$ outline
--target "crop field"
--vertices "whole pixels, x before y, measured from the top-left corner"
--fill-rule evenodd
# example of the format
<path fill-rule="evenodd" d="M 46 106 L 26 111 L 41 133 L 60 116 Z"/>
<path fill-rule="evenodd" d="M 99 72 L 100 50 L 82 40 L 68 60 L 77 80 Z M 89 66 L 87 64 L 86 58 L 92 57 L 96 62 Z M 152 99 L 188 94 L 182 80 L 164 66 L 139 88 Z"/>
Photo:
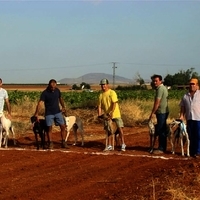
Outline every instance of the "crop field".
<path fill-rule="evenodd" d="M 41 92 L 45 87 L 39 89 L 34 86 L 20 89 L 20 87 L 7 88 L 8 90 L 12 107 L 12 120 L 15 126 L 17 145 L 13 145 L 12 137 L 9 138 L 9 145 L 7 149 L 1 147 L 0 160 L 1 169 L 0 174 L 1 178 L 0 199 L 9 199 L 26 200 L 30 199 L 45 200 L 64 200 L 68 199 L 79 200 L 173 200 L 200 200 L 200 161 L 198 158 L 182 157 L 179 144 L 177 144 L 175 156 L 171 154 L 171 147 L 169 142 L 166 154 L 160 155 L 148 154 L 149 142 L 149 135 L 147 125 L 142 122 L 148 117 L 150 108 L 152 107 L 153 91 L 123 91 L 118 92 L 123 119 L 125 123 L 124 132 L 127 147 L 125 152 L 121 152 L 119 147 L 117 146 L 114 151 L 104 152 L 105 138 L 102 121 L 97 120 L 96 101 L 98 97 L 98 90 L 91 92 L 79 92 L 62 89 L 63 97 L 68 107 L 67 111 L 68 115 L 77 115 L 83 120 L 85 133 L 85 144 L 82 148 L 80 144 L 80 134 L 78 138 L 79 141 L 77 146 L 73 146 L 74 138 L 73 133 L 70 134 L 68 144 L 70 149 L 65 149 L 61 148 L 61 141 L 58 127 L 54 126 L 53 131 L 53 138 L 54 146 L 53 150 L 44 149 L 36 150 L 35 140 L 30 121 L 30 117 L 33 113 L 38 99 Z M 171 91 L 169 97 L 171 110 L 176 111 L 180 97 L 185 91 Z M 175 114 L 171 114 L 171 119 Z"/>

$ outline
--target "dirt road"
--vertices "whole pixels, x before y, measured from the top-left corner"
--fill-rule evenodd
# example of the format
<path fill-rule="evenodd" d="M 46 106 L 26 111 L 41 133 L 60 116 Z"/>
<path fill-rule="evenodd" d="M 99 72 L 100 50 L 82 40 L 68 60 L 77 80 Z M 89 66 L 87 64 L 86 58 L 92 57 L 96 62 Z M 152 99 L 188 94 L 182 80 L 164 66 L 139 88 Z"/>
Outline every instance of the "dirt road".
<path fill-rule="evenodd" d="M 147 153 L 149 141 L 147 129 L 141 128 L 126 128 L 124 129 L 127 148 L 126 152 L 122 152 L 117 147 L 115 151 L 107 152 L 103 152 L 104 146 L 104 133 L 101 126 L 95 125 L 85 130 L 85 146 L 72 146 L 73 140 L 73 134 L 70 135 L 69 140 L 70 149 L 61 149 L 60 144 L 60 134 L 56 131 L 53 136 L 54 146 L 54 150 L 36 150 L 34 136 L 31 132 L 22 137 L 17 137 L 17 146 L 13 147 L 12 141 L 9 140 L 9 149 L 1 148 L 0 155 L 0 162 L 1 166 L 0 177 L 0 199 L 39 200 L 66 200 L 70 199 L 75 200 L 142 200 L 146 199 L 148 200 L 193 199 L 199 199 L 200 195 L 200 178 L 199 174 L 200 160 L 192 158 L 181 157 L 179 147 L 176 155 L 170 154 L 170 146 L 166 155 L 156 156 Z M 172 197 L 176 194 L 176 198 Z"/>

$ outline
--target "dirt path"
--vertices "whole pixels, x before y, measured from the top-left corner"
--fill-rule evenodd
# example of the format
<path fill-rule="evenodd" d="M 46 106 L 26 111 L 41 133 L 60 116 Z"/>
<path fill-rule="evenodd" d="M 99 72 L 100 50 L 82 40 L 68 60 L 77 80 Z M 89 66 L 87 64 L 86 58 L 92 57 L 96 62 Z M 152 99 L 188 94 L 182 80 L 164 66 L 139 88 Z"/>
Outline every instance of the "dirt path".
<path fill-rule="evenodd" d="M 147 199 L 166 200 L 173 199 L 173 196 L 178 192 L 180 196 L 175 199 L 199 199 L 200 195 L 199 186 L 200 188 L 200 178 L 199 174 L 200 160 L 186 157 L 182 158 L 179 149 L 177 155 L 171 155 L 169 146 L 168 153 L 160 157 L 151 155 L 147 152 L 149 141 L 147 129 L 141 128 L 126 128 L 124 129 L 127 148 L 126 152 L 122 152 L 118 149 L 112 152 L 103 152 L 104 146 L 104 133 L 101 126 L 95 126 L 85 130 L 85 146 L 72 146 L 73 140 L 73 134 L 70 135 L 69 140 L 70 149 L 60 149 L 60 136 L 58 132 L 54 134 L 54 149 L 45 151 L 41 150 L 37 151 L 35 148 L 34 134 L 30 133 L 23 137 L 17 138 L 17 146 L 13 148 L 12 141 L 8 141 L 10 145 L 8 149 L 1 148 L 0 155 L 1 175 L 0 199 L 41 200 L 69 200 L 67 199 L 77 200 L 81 199 L 88 200 L 142 200 Z"/>

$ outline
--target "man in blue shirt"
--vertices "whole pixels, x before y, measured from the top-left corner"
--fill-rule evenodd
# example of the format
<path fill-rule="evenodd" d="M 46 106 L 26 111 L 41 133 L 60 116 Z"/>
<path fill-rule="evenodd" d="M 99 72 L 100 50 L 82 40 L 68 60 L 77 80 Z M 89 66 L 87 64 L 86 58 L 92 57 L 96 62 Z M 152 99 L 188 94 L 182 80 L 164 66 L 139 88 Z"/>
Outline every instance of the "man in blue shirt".
<path fill-rule="evenodd" d="M 66 134 L 65 127 L 66 127 L 64 119 L 62 113 L 66 112 L 63 99 L 62 99 L 60 90 L 56 87 L 57 83 L 56 80 L 52 79 L 49 82 L 48 86 L 42 93 L 39 101 L 36 108 L 35 115 L 38 119 L 38 116 L 39 110 L 43 103 L 44 103 L 45 109 L 45 116 L 46 124 L 48 127 L 48 132 L 50 141 L 49 148 L 51 149 L 53 148 L 52 135 L 52 126 L 54 122 L 60 126 L 61 132 L 62 147 L 64 148 L 68 148 L 68 147 L 64 140 L 66 136 Z M 62 108 L 60 109 L 60 104 L 61 106 Z"/>

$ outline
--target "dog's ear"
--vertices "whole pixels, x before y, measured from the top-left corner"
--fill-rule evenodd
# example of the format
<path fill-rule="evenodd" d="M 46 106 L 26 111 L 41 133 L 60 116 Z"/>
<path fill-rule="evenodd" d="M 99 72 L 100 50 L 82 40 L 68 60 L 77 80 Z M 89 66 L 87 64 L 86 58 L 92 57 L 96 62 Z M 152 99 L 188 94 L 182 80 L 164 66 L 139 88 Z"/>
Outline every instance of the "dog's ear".
<path fill-rule="evenodd" d="M 174 120 L 181 123 L 184 122 L 180 119 L 176 119 Z"/>
<path fill-rule="evenodd" d="M 34 116 L 33 115 L 30 119 L 32 124 L 33 123 L 36 122 L 37 118 Z"/>
<path fill-rule="evenodd" d="M 97 117 L 100 119 L 105 119 L 105 115 L 103 114 Z"/>

